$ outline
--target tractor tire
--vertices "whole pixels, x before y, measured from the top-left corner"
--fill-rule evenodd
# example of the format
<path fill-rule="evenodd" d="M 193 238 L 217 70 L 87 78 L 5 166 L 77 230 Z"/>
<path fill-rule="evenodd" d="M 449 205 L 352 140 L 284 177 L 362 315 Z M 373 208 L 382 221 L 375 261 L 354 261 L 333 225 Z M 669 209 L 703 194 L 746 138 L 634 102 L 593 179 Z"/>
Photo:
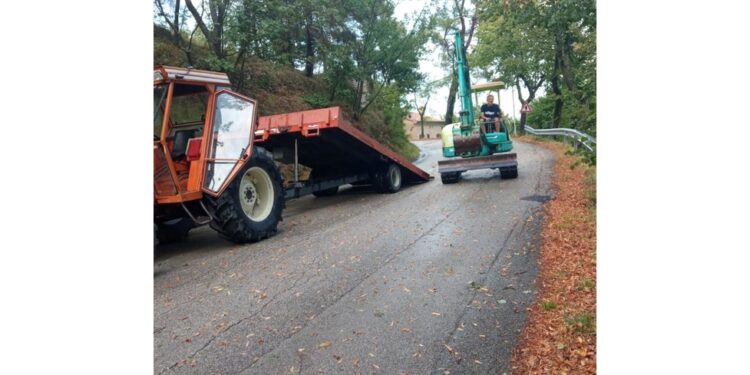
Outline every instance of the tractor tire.
<path fill-rule="evenodd" d="M 312 194 L 316 197 L 328 197 L 336 195 L 340 187 L 336 186 L 334 187 L 317 191 L 313 192 Z"/>
<path fill-rule="evenodd" d="M 444 184 L 451 184 L 456 183 L 459 181 L 460 177 L 460 172 L 449 172 L 447 173 L 441 173 L 441 182 Z"/>
<path fill-rule="evenodd" d="M 375 183 L 374 185 L 377 192 L 382 193 L 391 194 L 399 191 L 402 185 L 402 177 L 400 168 L 396 164 L 390 163 L 383 170 L 375 176 Z"/>
<path fill-rule="evenodd" d="M 500 173 L 502 179 L 513 179 L 517 178 L 518 174 L 518 172 L 517 167 L 513 168 L 514 169 L 501 170 Z"/>
<path fill-rule="evenodd" d="M 285 203 L 281 175 L 277 166 L 274 162 L 272 155 L 267 150 L 256 146 L 253 150 L 252 155 L 222 194 L 218 198 L 207 197 L 206 201 L 208 208 L 212 214 L 210 226 L 224 238 L 237 243 L 255 242 L 274 235 L 277 231 L 277 227 Z"/>
<path fill-rule="evenodd" d="M 155 237 L 159 244 L 165 244 L 178 241 L 188 236 L 188 232 L 195 226 L 192 220 L 188 218 L 176 218 L 156 225 L 155 232 Z"/>

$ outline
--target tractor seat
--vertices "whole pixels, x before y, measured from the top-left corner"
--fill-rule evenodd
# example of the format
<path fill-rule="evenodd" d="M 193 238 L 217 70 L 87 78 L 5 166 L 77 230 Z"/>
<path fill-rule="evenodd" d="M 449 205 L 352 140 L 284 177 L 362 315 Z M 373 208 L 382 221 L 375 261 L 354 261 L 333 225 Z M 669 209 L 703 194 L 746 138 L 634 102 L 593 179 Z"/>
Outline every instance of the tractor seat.
<path fill-rule="evenodd" d="M 177 160 L 185 158 L 189 139 L 196 137 L 200 129 L 188 129 L 186 130 L 179 130 L 175 132 L 174 136 L 174 140 L 173 147 L 171 153 L 172 160 Z"/>

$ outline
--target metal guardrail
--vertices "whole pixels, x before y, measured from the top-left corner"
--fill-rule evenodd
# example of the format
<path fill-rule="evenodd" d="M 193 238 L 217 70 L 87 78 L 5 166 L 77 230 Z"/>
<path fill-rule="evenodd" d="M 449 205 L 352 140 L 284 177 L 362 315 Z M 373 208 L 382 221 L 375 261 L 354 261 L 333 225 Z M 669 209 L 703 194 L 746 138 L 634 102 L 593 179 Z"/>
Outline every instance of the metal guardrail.
<path fill-rule="evenodd" d="M 593 137 L 587 134 L 574 129 L 568 128 L 537 129 L 531 127 L 527 125 L 524 128 L 527 133 L 539 136 L 564 136 L 572 138 L 585 147 L 590 151 L 593 151 L 592 144 L 596 145 L 596 139 Z"/>

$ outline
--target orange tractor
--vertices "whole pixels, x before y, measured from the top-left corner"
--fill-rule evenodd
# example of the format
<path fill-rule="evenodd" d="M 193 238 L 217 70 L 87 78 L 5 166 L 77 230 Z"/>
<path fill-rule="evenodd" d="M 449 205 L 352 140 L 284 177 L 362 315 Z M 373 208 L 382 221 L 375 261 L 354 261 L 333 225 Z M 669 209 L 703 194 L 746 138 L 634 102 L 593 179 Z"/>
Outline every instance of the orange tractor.
<path fill-rule="evenodd" d="M 372 184 L 378 192 L 391 193 L 398 191 L 404 183 L 419 183 L 431 179 L 428 174 L 358 130 L 341 118 L 339 107 L 259 117 L 255 100 L 232 91 L 227 74 L 192 69 L 157 66 L 154 70 L 154 219 L 155 241 L 166 242 L 184 237 L 194 227 L 207 224 L 225 238 L 238 243 L 259 241 L 276 233 L 286 199 L 296 198 L 308 194 L 327 196 L 335 194 L 343 184 Z M 294 176 L 283 180 L 278 166 L 283 163 L 293 166 Z M 303 167 L 313 170 L 308 180 L 301 179 L 299 171 Z"/>

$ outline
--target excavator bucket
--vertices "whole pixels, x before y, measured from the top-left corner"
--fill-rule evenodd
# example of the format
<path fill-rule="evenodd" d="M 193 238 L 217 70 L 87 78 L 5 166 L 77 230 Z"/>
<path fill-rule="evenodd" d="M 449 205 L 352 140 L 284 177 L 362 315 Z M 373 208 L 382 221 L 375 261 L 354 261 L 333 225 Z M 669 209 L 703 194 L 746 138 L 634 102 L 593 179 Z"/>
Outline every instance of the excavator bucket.
<path fill-rule="evenodd" d="M 453 136 L 453 143 L 455 150 L 455 154 L 458 155 L 468 152 L 473 152 L 482 148 L 481 137 L 479 133 L 475 133 L 467 136 Z"/>

